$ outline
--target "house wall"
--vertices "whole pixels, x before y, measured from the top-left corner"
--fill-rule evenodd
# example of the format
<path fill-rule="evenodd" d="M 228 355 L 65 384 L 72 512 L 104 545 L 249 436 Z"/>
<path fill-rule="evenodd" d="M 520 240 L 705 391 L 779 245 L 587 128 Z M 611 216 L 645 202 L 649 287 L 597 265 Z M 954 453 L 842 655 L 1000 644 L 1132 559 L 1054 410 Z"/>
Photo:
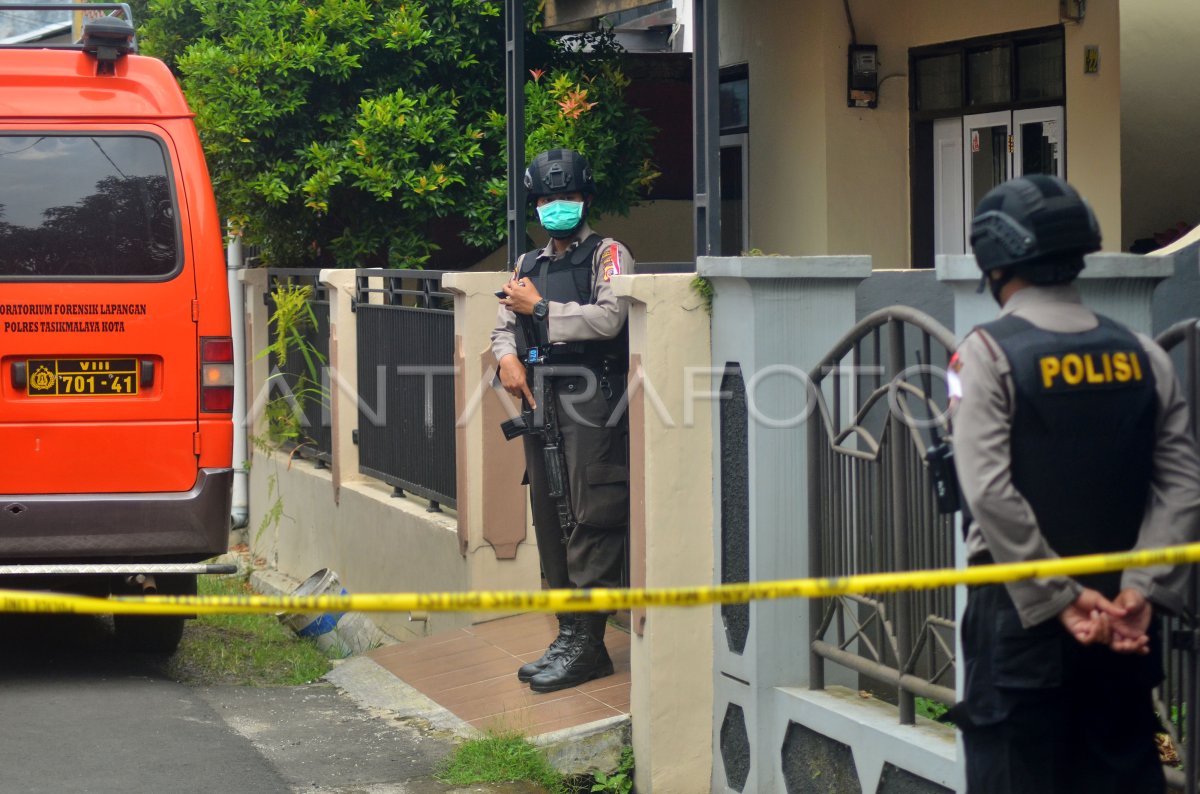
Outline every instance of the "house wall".
<path fill-rule="evenodd" d="M 1057 4 L 1038 0 L 1018 0 L 1005 4 L 960 3 L 953 0 L 912 0 L 901 10 L 886 0 L 857 0 L 852 5 L 857 41 L 879 46 L 881 87 L 878 109 L 847 108 L 845 100 L 849 28 L 841 0 L 809 0 L 786 4 L 760 0 L 721 4 L 720 43 L 722 66 L 749 62 L 750 98 L 750 243 L 768 253 L 787 255 L 870 254 L 877 269 L 909 268 L 910 234 L 908 51 L 910 47 L 1058 24 Z M 1068 176 L 1092 203 L 1104 228 L 1120 228 L 1120 127 L 1113 122 L 1120 113 L 1119 29 L 1116 0 L 1093 0 L 1084 23 L 1065 27 Z M 1103 60 L 1100 75 L 1083 76 L 1083 44 L 1100 44 Z"/>
<path fill-rule="evenodd" d="M 1122 227 L 1121 175 L 1121 125 L 1115 122 L 1121 119 L 1121 99 L 1120 26 L 1117 0 L 1094 0 L 1087 4 L 1087 14 L 1083 23 L 1065 27 L 1067 178 L 1092 205 L 1102 230 L 1109 230 L 1104 239 L 1104 251 L 1121 251 L 1119 231 Z M 1094 44 L 1100 47 L 1101 61 L 1099 74 L 1085 75 L 1083 69 L 1085 46 Z M 1125 3 L 1126 8 L 1137 3 Z"/>
<path fill-rule="evenodd" d="M 607 215 L 594 222 L 593 229 L 603 235 L 617 238 L 624 242 L 633 254 L 636 262 L 682 262 L 694 259 L 693 203 L 690 199 L 648 201 L 631 209 L 628 216 Z M 469 268 L 473 271 L 497 271 L 506 269 L 507 249 L 501 247 Z M 536 223 L 529 223 L 527 229 L 536 244 L 544 245 L 547 233 Z"/>
<path fill-rule="evenodd" d="M 1157 0 L 1151 3 L 1126 3 L 1121 10 L 1120 32 L 1122 179 L 1123 207 L 1121 238 L 1124 249 L 1136 239 L 1151 236 L 1182 221 L 1191 225 L 1200 220 L 1200 140 L 1196 127 L 1200 114 L 1200 94 L 1189 83 L 1200 70 L 1200 48 L 1195 47 L 1193 32 L 1200 28 L 1200 6 L 1189 0 Z M 1101 70 L 1109 66 L 1102 51 Z"/>
<path fill-rule="evenodd" d="M 825 106 L 817 86 L 823 83 L 819 25 L 809 19 L 811 3 L 775 3 L 768 0 L 749 0 L 719 4 L 720 64 L 750 63 L 749 80 L 749 240 L 750 246 L 771 254 L 796 255 L 824 253 L 828 248 L 828 211 L 825 188 L 827 168 Z"/>
<path fill-rule="evenodd" d="M 689 261 L 694 258 L 694 229 L 692 200 L 652 200 L 631 209 L 629 216 L 607 215 L 596 222 L 594 228 L 599 233 L 619 239 L 627 245 L 637 262 L 676 262 Z M 533 225 L 529 228 L 537 241 L 543 242 L 546 234 L 539 226 Z"/>

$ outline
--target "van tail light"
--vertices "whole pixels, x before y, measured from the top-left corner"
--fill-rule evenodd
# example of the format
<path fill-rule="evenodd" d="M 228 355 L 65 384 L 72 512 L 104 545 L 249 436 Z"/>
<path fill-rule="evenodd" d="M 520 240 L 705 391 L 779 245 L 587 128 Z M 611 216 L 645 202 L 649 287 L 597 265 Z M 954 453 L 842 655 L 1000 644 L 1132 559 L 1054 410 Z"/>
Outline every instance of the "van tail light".
<path fill-rule="evenodd" d="M 232 413 L 234 400 L 234 372 L 232 339 L 228 337 L 204 337 L 200 341 L 200 411 L 211 413 Z"/>

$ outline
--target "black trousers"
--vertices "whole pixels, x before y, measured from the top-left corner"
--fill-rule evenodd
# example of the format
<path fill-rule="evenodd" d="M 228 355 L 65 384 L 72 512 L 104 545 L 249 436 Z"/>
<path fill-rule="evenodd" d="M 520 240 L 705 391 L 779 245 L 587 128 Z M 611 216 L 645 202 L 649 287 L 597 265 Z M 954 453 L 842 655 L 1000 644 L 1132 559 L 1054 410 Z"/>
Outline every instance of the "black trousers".
<path fill-rule="evenodd" d="M 543 448 L 540 438 L 525 436 L 524 443 L 533 519 L 543 574 L 551 588 L 614 588 L 626 585 L 625 560 L 629 517 L 628 447 L 628 418 L 622 400 L 626 381 L 623 373 L 608 375 L 579 367 L 578 374 L 552 378 L 570 485 L 571 504 L 579 524 L 567 538 L 560 527 L 556 500 L 548 496 Z M 537 395 L 536 382 L 530 386 Z"/>
<path fill-rule="evenodd" d="M 1158 637 L 1152 635 L 1152 654 L 1146 657 L 1117 654 L 1105 647 L 1080 646 L 1054 618 L 1027 630 L 1021 627 L 1015 607 L 1002 584 L 971 587 L 962 632 L 966 676 L 965 699 L 946 716 L 962 729 L 966 756 L 968 794 L 1056 794 L 1080 792 L 1091 794 L 1160 794 L 1166 787 L 1154 739 L 1158 726 L 1150 691 L 1162 679 Z"/>

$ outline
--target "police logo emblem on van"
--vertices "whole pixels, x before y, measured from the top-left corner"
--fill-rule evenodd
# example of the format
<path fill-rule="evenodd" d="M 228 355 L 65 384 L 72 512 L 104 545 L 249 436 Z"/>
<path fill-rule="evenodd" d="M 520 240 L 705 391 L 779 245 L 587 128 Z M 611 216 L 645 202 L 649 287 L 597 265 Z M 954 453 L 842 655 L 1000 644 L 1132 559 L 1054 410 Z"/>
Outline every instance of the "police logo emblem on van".
<path fill-rule="evenodd" d="M 34 372 L 30 379 L 30 387 L 31 391 L 43 392 L 51 390 L 55 387 L 56 379 L 54 372 L 44 365 L 40 365 Z"/>
<path fill-rule="evenodd" d="M 29 378 L 28 395 L 40 397 L 51 396 L 71 397 L 78 396 L 134 396 L 138 394 L 139 382 L 137 364 L 135 358 L 119 359 L 67 359 L 33 360 L 28 361 Z"/>

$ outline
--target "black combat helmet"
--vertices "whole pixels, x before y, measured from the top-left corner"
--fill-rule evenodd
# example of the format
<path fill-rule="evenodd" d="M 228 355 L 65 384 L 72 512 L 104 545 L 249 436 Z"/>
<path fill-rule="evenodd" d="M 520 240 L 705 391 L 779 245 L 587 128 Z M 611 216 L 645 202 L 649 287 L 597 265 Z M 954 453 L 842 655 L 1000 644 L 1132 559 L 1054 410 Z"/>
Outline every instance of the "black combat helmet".
<path fill-rule="evenodd" d="M 1017 268 L 1034 283 L 1057 283 L 1070 280 L 1083 268 L 1083 254 L 1099 250 L 1101 241 L 1099 225 L 1091 208 L 1069 184 L 1056 176 L 1038 174 L 1022 177 L 1005 182 L 989 191 L 980 202 L 973 219 L 970 239 L 978 265 L 985 274 L 996 269 L 1011 271 Z"/>
<path fill-rule="evenodd" d="M 559 148 L 543 152 L 536 156 L 525 171 L 524 184 L 528 192 L 528 200 L 533 203 L 537 198 L 554 194 L 578 192 L 586 195 L 595 193 L 596 187 L 591 169 L 586 159 L 580 154 L 572 150 Z"/>

